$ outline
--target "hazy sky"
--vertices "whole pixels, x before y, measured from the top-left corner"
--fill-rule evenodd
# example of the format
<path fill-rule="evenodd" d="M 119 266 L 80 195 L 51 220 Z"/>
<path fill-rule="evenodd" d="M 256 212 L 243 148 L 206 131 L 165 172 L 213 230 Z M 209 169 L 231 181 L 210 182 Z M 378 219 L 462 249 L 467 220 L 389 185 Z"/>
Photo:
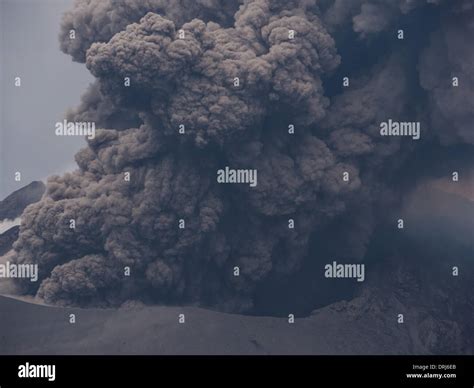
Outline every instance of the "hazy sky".
<path fill-rule="evenodd" d="M 58 137 L 54 135 L 55 123 L 63 120 L 67 109 L 78 105 L 81 95 L 93 78 L 83 64 L 73 63 L 71 58 L 60 51 L 58 37 L 61 18 L 64 11 L 72 7 L 73 0 L 0 0 L 0 79 L 1 89 L 0 112 L 0 200 L 11 192 L 35 180 L 43 179 L 52 174 L 65 172 L 74 168 L 74 153 L 86 143 L 81 137 Z M 14 174 L 18 170 L 22 175 L 22 182 L 15 182 Z M 16 76 L 21 76 L 21 87 L 15 87 L 14 80 Z"/>

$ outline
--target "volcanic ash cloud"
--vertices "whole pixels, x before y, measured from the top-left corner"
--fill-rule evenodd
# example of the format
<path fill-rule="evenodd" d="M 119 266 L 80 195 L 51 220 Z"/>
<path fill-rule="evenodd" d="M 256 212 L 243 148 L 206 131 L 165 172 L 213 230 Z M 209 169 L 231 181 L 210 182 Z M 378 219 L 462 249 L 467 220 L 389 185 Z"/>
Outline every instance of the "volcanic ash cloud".
<path fill-rule="evenodd" d="M 377 130 L 378 123 L 390 115 L 406 115 L 406 104 L 399 105 L 399 99 L 408 98 L 407 66 L 398 52 L 387 58 L 380 58 L 355 81 L 353 88 L 334 97 L 331 105 L 324 92 L 323 81 L 334 73 L 342 61 L 315 1 L 289 1 L 249 0 L 238 2 L 211 0 L 170 2 L 157 0 L 112 2 L 83 0 L 64 16 L 60 47 L 75 60 L 83 62 L 97 79 L 85 94 L 79 107 L 68 113 L 68 119 L 96 121 L 96 135 L 76 156 L 78 171 L 49 178 L 45 198 L 25 210 L 13 260 L 19 263 L 37 263 L 40 271 L 38 284 L 22 283 L 25 292 L 41 296 L 49 303 L 86 306 L 114 306 L 135 298 L 146 302 L 197 303 L 231 311 L 250 311 L 259 286 L 269 279 L 283 279 L 298 270 L 306 259 L 311 238 L 336 218 L 348 213 L 359 215 L 338 233 L 353 234 L 353 239 L 334 235 L 341 252 L 356 252 L 356 260 L 362 260 L 373 229 L 375 208 L 380 206 L 379 198 L 396 198 L 381 179 L 399 164 L 392 160 L 412 150 L 398 139 L 380 139 Z M 223 185 L 216 182 L 216 171 L 226 166 L 258 170 L 258 186 Z M 76 29 L 77 40 L 69 40 L 69 29 Z M 427 80 L 422 85 L 430 91 L 436 86 Z M 295 229 L 288 230 L 288 219 L 295 220 Z M 295 135 L 288 134 L 288 125 L 296 126 Z M 327 256 L 311 258 L 327 263 Z M 239 268 L 241 276 L 234 276 L 235 267 Z"/>

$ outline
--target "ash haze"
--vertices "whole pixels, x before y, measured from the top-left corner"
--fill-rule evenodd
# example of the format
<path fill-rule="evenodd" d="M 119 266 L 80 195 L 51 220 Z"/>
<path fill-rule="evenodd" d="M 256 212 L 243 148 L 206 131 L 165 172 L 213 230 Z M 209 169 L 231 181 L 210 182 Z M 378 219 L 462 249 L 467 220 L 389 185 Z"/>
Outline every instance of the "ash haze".
<path fill-rule="evenodd" d="M 31 131 L 39 138 L 50 136 L 49 145 L 34 145 L 43 155 L 68 153 L 62 147 L 77 136 L 54 136 L 54 123 L 94 123 L 94 132 L 75 156 L 76 170 L 49 177 L 45 195 L 23 211 L 18 238 L 7 256 L 12 263 L 38 265 L 38 282 L 15 280 L 18 291 L 57 306 L 117 308 L 132 305 L 192 305 L 230 313 L 287 317 L 340 311 L 357 319 L 371 313 L 371 332 L 381 331 L 398 343 L 397 311 L 386 312 L 380 305 L 403 310 L 417 338 L 402 338 L 400 344 L 417 343 L 424 353 L 472 352 L 472 300 L 473 248 L 466 220 L 474 213 L 470 192 L 474 162 L 473 111 L 474 76 L 471 40 L 474 30 L 474 8 L 471 1 L 287 0 L 151 0 L 147 1 L 79 0 L 65 10 L 58 33 L 60 50 L 70 57 L 68 76 L 81 83 L 71 86 L 58 109 L 64 112 L 67 98 L 78 102 L 67 113 L 48 113 L 51 122 Z M 13 99 L 11 103 L 27 117 L 34 117 L 36 110 Z M 20 12 L 11 1 L 2 6 L 9 12 Z M 25 148 L 17 154 L 33 165 Z M 23 138 L 21 129 L 12 129 L 11 137 Z M 1 28 L 18 37 L 14 25 Z M 60 172 L 62 161 L 47 161 Z M 34 60 L 24 66 L 40 71 Z M 440 295 L 452 295 L 452 299 L 442 301 Z M 387 129 L 381 137 L 381 122 Z"/>

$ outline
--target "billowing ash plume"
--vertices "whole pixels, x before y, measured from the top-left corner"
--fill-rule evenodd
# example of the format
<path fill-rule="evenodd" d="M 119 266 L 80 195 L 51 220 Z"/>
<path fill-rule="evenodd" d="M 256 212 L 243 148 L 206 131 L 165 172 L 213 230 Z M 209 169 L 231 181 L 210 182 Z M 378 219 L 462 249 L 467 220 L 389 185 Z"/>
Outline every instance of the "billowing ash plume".
<path fill-rule="evenodd" d="M 75 61 L 84 62 L 86 53 L 93 42 L 107 42 L 117 33 L 125 29 L 130 23 L 137 22 L 150 11 L 159 14 L 166 14 L 167 18 L 180 25 L 194 18 L 198 18 L 205 21 L 212 20 L 223 25 L 233 23 L 233 16 L 242 1 L 210 0 L 179 0 L 175 1 L 161 0 L 145 0 L 141 1 L 129 0 L 109 0 L 101 1 L 93 0 L 85 1 L 79 0 L 72 11 L 66 13 L 63 19 L 62 32 L 60 36 L 61 49 L 66 53 L 70 54 Z M 69 33 L 73 29 L 77 35 L 75 40 L 69 39 Z"/>
<path fill-rule="evenodd" d="M 472 128 L 472 119 L 474 115 L 474 104 L 465 102 L 472 99 L 472 90 L 474 90 L 474 55 L 471 38 L 474 34 L 474 3 L 466 2 L 458 2 L 454 13 L 445 15 L 441 27 L 432 34 L 429 46 L 422 52 L 419 67 L 421 86 L 429 92 L 429 100 L 431 124 L 444 143 L 465 143 L 474 144 L 474 132 Z M 442 82 L 446 78 L 449 82 Z M 452 86 L 457 82 L 457 87 Z"/>
<path fill-rule="evenodd" d="M 390 28 L 402 16 L 427 5 L 439 5 L 449 1 L 445 0 L 353 0 L 349 1 L 343 0 L 333 0 L 326 8 L 324 18 L 329 27 L 333 29 L 351 22 L 354 32 L 358 33 L 361 37 L 365 37 L 382 32 Z"/>
<path fill-rule="evenodd" d="M 61 49 L 86 65 L 97 80 L 86 93 L 79 107 L 67 115 L 73 121 L 95 121 L 100 128 L 76 158 L 79 170 L 49 179 L 44 200 L 27 208 L 22 217 L 21 233 L 15 247 L 15 261 L 39 264 L 41 285 L 23 284 L 26 292 L 38 294 L 50 303 L 82 305 L 118 305 L 133 298 L 149 302 L 194 302 L 230 311 L 250 311 L 259 286 L 270 279 L 278 281 L 299 270 L 306 259 L 327 262 L 328 257 L 307 257 L 312 238 L 330 227 L 331 222 L 345 216 L 347 220 L 328 243 L 334 253 L 363 260 L 381 206 L 398 201 L 399 191 L 386 177 L 398 169 L 417 145 L 403 138 L 379 136 L 379 123 L 390 118 L 422 122 L 428 138 L 454 138 L 459 142 L 473 143 L 466 126 L 474 112 L 453 102 L 441 108 L 439 102 L 448 86 L 442 83 L 440 74 L 455 66 L 465 81 L 465 94 L 472 83 L 472 67 L 466 66 L 470 52 L 453 58 L 437 58 L 449 43 L 434 39 L 421 55 L 419 66 L 421 85 L 413 84 L 417 71 L 398 48 L 390 55 L 375 57 L 367 68 L 351 78 L 351 88 L 328 99 L 324 89 L 325 81 L 333 79 L 341 62 L 352 60 L 337 52 L 335 40 L 329 34 L 353 15 L 355 33 L 382 32 L 387 21 L 422 5 L 427 1 L 360 1 L 345 9 L 341 1 L 324 2 L 322 9 L 312 0 L 245 0 L 240 3 L 217 0 L 183 1 L 116 1 L 82 0 L 64 18 L 61 36 Z M 215 171 L 226 167 L 258 170 L 258 186 L 218 184 Z M 472 27 L 467 16 L 462 26 L 444 25 L 438 33 L 447 39 L 459 29 Z M 432 124 L 441 115 L 455 121 L 453 133 Z M 420 104 L 411 89 L 422 90 L 428 96 Z M 430 114 L 420 112 L 422 103 L 430 108 Z M 76 30 L 76 40 L 69 39 L 69 30 Z M 288 219 L 295 221 L 295 229 L 288 229 Z M 240 276 L 234 276 L 234 267 L 240 267 Z M 125 267 L 130 268 L 131 276 L 124 276 Z M 75 220 L 75 229 L 70 228 L 70 220 Z M 287 133 L 292 124 L 296 133 Z"/>

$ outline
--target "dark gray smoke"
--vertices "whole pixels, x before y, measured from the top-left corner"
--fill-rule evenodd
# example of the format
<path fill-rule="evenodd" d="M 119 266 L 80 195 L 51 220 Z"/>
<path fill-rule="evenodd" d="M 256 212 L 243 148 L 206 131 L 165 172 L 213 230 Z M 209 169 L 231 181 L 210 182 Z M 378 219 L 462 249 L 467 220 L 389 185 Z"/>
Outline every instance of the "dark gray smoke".
<path fill-rule="evenodd" d="M 425 48 L 421 55 L 419 67 L 421 87 L 428 92 L 431 124 L 444 144 L 461 143 L 474 144 L 474 132 L 472 128 L 472 119 L 474 115 L 474 104 L 465 102 L 471 100 L 474 87 L 474 53 L 471 47 L 474 34 L 474 3 L 468 2 L 458 2 L 456 11 L 444 17 L 440 27 L 432 33 L 429 46 Z M 457 78 L 459 85 L 453 88 L 453 78 Z"/>
<path fill-rule="evenodd" d="M 427 9 L 426 5 L 438 5 L 449 2 L 449 0 L 349 0 L 335 0 L 330 1 L 325 11 L 324 18 L 329 27 L 333 30 L 347 23 L 351 24 L 354 31 L 360 36 L 365 38 L 392 28 L 396 23 L 401 21 L 402 17 L 420 8 L 424 7 Z"/>
<path fill-rule="evenodd" d="M 386 177 L 397 171 L 418 144 L 408 139 L 379 136 L 379 123 L 389 118 L 422 122 L 422 141 L 473 143 L 468 129 L 474 110 L 457 102 L 467 99 L 473 84 L 472 53 L 467 49 L 453 59 L 442 54 L 454 44 L 464 51 L 467 40 L 452 42 L 463 31 L 472 30 L 472 11 L 464 11 L 462 22 L 451 23 L 453 9 L 440 11 L 440 25 L 421 54 L 418 69 L 406 59 L 402 48 L 395 46 L 390 54 L 376 55 L 351 78 L 351 86 L 342 92 L 333 84 L 343 82 L 337 67 L 354 59 L 336 51 L 337 42 L 328 31 L 337 31 L 352 17 L 355 36 L 382 33 L 393 20 L 426 5 L 426 1 L 324 1 L 321 8 L 312 0 L 247 0 L 240 3 L 217 0 L 186 1 L 117 1 L 81 0 L 64 18 L 61 35 L 61 49 L 86 65 L 97 80 L 83 98 L 81 105 L 67 115 L 70 120 L 95 122 L 101 129 L 76 156 L 78 171 L 50 178 L 44 200 L 27 208 L 15 248 L 15 261 L 39 263 L 41 286 L 24 283 L 25 291 L 38 294 L 50 303 L 82 305 L 118 305 L 133 298 L 153 302 L 194 302 L 230 311 L 251 311 L 260 286 L 270 280 L 278 282 L 299 270 L 306 260 L 328 262 L 328 257 L 307 257 L 313 237 L 324 233 L 333 221 L 344 216 L 348 220 L 327 242 L 333 253 L 363 259 L 381 211 L 398 203 L 401 190 Z M 216 170 L 225 167 L 258 169 L 258 186 L 217 184 Z M 454 67 L 462 80 L 462 88 L 454 90 L 441 76 Z M 455 123 L 448 129 L 437 124 L 441 116 Z M 69 30 L 76 29 L 76 40 L 69 39 Z M 295 134 L 288 134 L 288 125 L 295 125 Z M 288 219 L 295 221 L 295 229 L 288 229 Z M 70 219 L 75 219 L 76 229 L 69 229 Z M 130 87 L 124 87 L 124 78 L 130 78 Z M 124 276 L 125 266 L 130 268 L 131 276 Z M 237 265 L 241 276 L 232 276 Z M 185 221 L 185 229 L 178 228 L 181 219 Z M 177 132 L 182 124 L 186 134 Z"/>

